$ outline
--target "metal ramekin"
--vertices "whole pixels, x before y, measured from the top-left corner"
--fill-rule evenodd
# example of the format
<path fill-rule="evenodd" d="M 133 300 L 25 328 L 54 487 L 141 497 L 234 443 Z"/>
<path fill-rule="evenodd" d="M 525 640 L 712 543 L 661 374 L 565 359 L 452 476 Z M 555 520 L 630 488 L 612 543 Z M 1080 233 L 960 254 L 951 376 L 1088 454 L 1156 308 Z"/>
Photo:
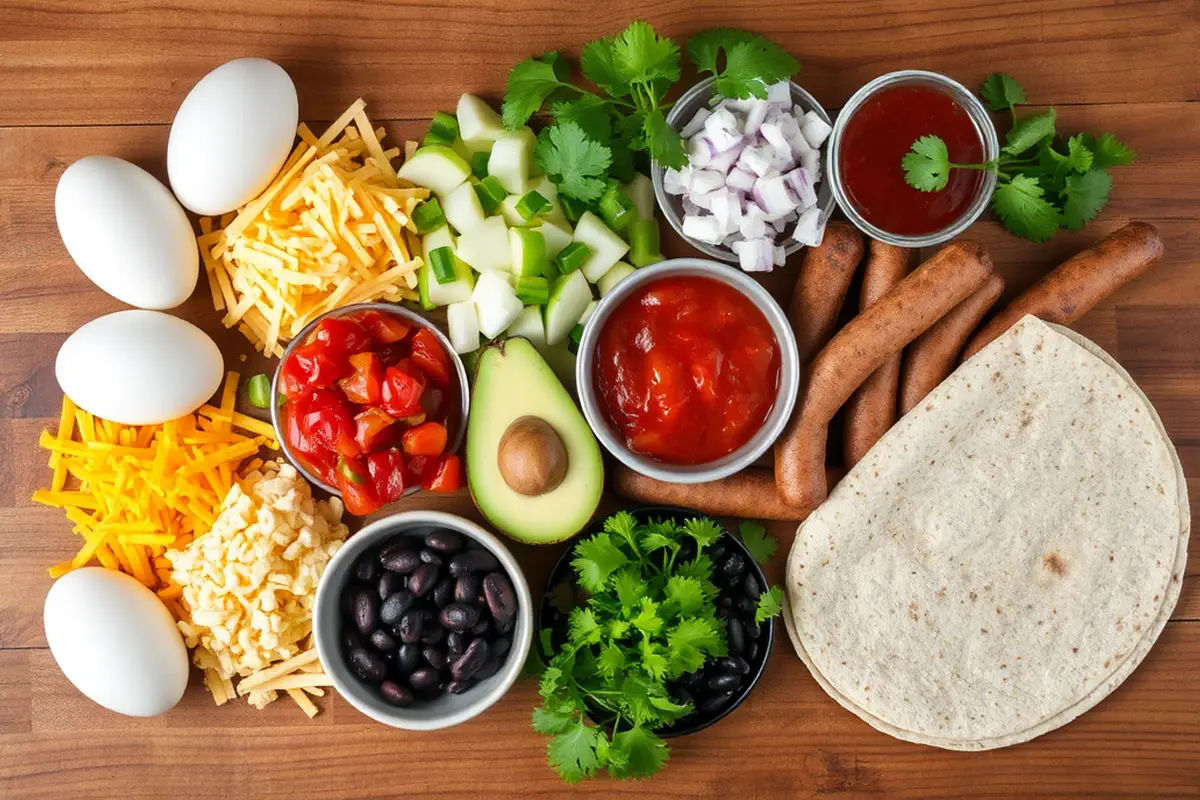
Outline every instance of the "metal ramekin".
<path fill-rule="evenodd" d="M 709 257 L 733 264 L 739 263 L 739 256 L 728 248 L 699 241 L 685 235 L 682 230 L 683 209 L 681 196 L 668 194 L 663 185 L 664 168 L 655 160 L 652 164 L 652 180 L 657 204 L 663 216 L 674 231 L 689 244 Z M 707 106 L 714 94 L 714 78 L 708 78 L 689 89 L 675 104 L 665 120 L 674 130 L 680 130 L 702 106 Z M 814 111 L 827 123 L 833 124 L 827 112 L 811 94 L 793 81 L 790 85 L 793 103 L 808 111 Z M 816 183 L 818 206 L 821 210 L 822 222 L 827 221 L 836 205 L 826 172 Z M 790 256 L 803 248 L 803 244 L 788 237 L 784 240 L 785 254 Z M 829 152 L 828 139 L 819 150 L 822 160 L 822 172 Z"/>
<path fill-rule="evenodd" d="M 605 448 L 629 468 L 659 480 L 675 483 L 700 483 L 729 476 L 747 467 L 767 451 L 783 431 L 790 417 L 798 394 L 800 375 L 797 349 L 790 323 L 780 306 L 760 284 L 743 273 L 705 259 L 684 258 L 670 260 L 637 270 L 621 282 L 603 298 L 585 327 L 578 351 L 576 367 L 576 382 L 581 407 L 590 426 Z M 597 394 L 594 379 L 595 353 L 600 333 L 612 311 L 636 290 L 661 277 L 699 276 L 714 279 L 732 287 L 751 300 L 767 319 L 780 349 L 780 376 L 774 405 L 760 429 L 741 448 L 718 460 L 698 465 L 680 465 L 668 464 L 634 452 L 626 446 L 623 436 L 611 423 Z"/>
<path fill-rule="evenodd" d="M 326 483 L 311 472 L 287 442 L 282 414 L 286 412 L 279 402 L 279 382 L 282 368 L 295 349 L 305 343 L 322 320 L 331 317 L 341 317 L 373 310 L 399 317 L 415 325 L 431 331 L 450 358 L 454 366 L 460 397 L 460 415 L 456 430 L 450 432 L 446 453 L 455 453 L 460 447 L 464 439 L 469 408 L 469 385 L 465 367 L 446 335 L 430 321 L 415 312 L 401 306 L 388 303 L 371 302 L 351 305 L 331 310 L 316 318 L 303 328 L 289 343 L 276 367 L 271 386 L 271 420 L 277 440 L 284 455 L 311 484 L 318 486 L 330 494 L 341 495 L 337 488 Z M 419 490 L 419 485 L 406 488 L 405 496 Z"/>
<path fill-rule="evenodd" d="M 940 244 L 958 236 L 980 217 L 989 204 L 997 180 L 995 172 L 985 171 L 974 200 L 965 213 L 952 225 L 933 233 L 919 236 L 895 234 L 881 229 L 866 221 L 849 200 L 840 173 L 840 148 L 846 127 L 856 111 L 868 99 L 883 90 L 899 86 L 920 85 L 931 87 L 948 95 L 967 112 L 982 142 L 984 161 L 998 157 L 1000 146 L 997 133 L 985 107 L 964 85 L 942 74 L 923 70 L 903 70 L 876 77 L 855 92 L 839 112 L 828 142 L 828 159 L 826 163 L 826 174 L 837 204 L 855 226 L 874 239 L 903 248 L 919 248 Z"/>

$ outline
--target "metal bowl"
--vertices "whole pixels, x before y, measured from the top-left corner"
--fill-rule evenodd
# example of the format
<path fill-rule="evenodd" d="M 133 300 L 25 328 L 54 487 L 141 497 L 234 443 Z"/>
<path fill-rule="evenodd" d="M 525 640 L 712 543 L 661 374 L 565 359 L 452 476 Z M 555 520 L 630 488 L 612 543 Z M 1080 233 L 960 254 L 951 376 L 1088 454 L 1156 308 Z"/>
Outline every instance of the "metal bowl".
<path fill-rule="evenodd" d="M 657 204 L 663 216 L 674 231 L 692 246 L 709 257 L 733 264 L 739 263 L 739 257 L 729 248 L 699 241 L 684 234 L 682 230 L 683 209 L 681 196 L 667 194 L 663 182 L 664 169 L 656 160 L 652 165 L 652 180 Z M 695 85 L 680 97 L 666 118 L 667 123 L 675 130 L 680 130 L 702 106 L 708 105 L 714 96 L 714 78 L 709 78 Z M 790 84 L 793 103 L 806 111 L 814 111 L 827 123 L 833 124 L 829 114 L 812 95 L 792 80 Z M 823 222 L 827 221 L 835 206 L 834 197 L 827 178 L 823 177 L 816 183 L 818 202 Z M 791 256 L 805 246 L 787 237 L 784 244 L 786 256 Z M 828 139 L 820 149 L 823 171 L 829 151 Z"/>
<path fill-rule="evenodd" d="M 300 455 L 294 452 L 287 440 L 283 423 L 287 405 L 273 401 L 280 396 L 279 385 L 282 368 L 296 348 L 305 343 L 322 320 L 332 317 L 342 317 L 373 310 L 392 315 L 432 332 L 453 363 L 460 396 L 460 416 L 455 430 L 451 431 L 445 453 L 453 453 L 459 449 L 464 439 L 469 408 L 469 384 L 465 367 L 446 335 L 429 320 L 415 312 L 401 306 L 388 303 L 371 302 L 351 305 L 331 310 L 316 318 L 303 328 L 289 343 L 275 369 L 271 387 L 271 420 L 277 440 L 284 455 L 310 483 L 320 487 L 330 494 L 341 496 L 338 489 L 323 481 L 308 468 Z M 415 485 L 405 490 L 406 496 L 420 490 L 419 486 Z"/>
<path fill-rule="evenodd" d="M 903 70 L 879 76 L 861 87 L 847 102 L 840 111 L 828 141 L 827 179 L 837 203 L 852 223 L 871 238 L 900 247 L 913 249 L 940 244 L 958 236 L 980 217 L 988 205 L 997 181 L 996 173 L 989 171 L 984 172 L 974 200 L 962 217 L 944 229 L 920 236 L 894 234 L 874 226 L 861 215 L 850 200 L 843 184 L 839 165 L 840 149 L 847 125 L 862 104 L 881 91 L 899 86 L 915 85 L 931 87 L 948 95 L 967 112 L 982 142 L 984 160 L 989 161 L 998 156 L 1000 147 L 996 130 L 984 105 L 962 84 L 940 73 L 918 70 Z"/>
<path fill-rule="evenodd" d="M 781 434 L 791 415 L 799 389 L 800 374 L 797 348 L 791 326 L 785 314 L 773 297 L 757 282 L 743 273 L 705 259 L 683 258 L 670 260 L 637 270 L 603 297 L 586 326 L 579 346 L 576 365 L 576 383 L 581 407 L 590 426 L 605 448 L 630 469 L 659 480 L 675 483 L 697 483 L 715 480 L 734 474 L 749 466 L 768 450 Z M 594 379 L 595 353 L 600 333 L 612 311 L 635 291 L 652 281 L 671 276 L 698 276 L 714 279 L 732 287 L 752 301 L 767 319 L 780 349 L 780 377 L 774 404 L 762 426 L 743 446 L 718 460 L 697 465 L 668 464 L 637 453 L 628 448 L 621 433 L 611 423 L 597 394 Z"/>

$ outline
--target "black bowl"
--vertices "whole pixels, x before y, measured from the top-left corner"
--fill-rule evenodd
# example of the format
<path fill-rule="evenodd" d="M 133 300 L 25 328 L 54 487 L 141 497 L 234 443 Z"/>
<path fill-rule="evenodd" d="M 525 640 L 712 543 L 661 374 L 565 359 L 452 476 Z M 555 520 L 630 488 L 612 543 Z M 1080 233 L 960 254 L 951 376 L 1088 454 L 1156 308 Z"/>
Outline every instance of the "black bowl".
<path fill-rule="evenodd" d="M 774 639 L 774 619 L 758 624 L 756 641 L 758 648 L 754 658 L 749 660 L 750 672 L 739 693 L 722 707 L 707 715 L 697 712 L 694 717 L 654 731 L 661 738 L 673 738 L 697 732 L 714 724 L 728 715 L 744 702 L 764 674 Z M 565 641 L 567 614 L 554 605 L 556 595 L 565 597 L 565 592 L 570 592 L 570 598 L 578 603 L 580 589 L 575 582 L 575 574 L 570 564 L 574 554 L 573 545 L 563 553 L 552 570 L 538 609 L 538 631 L 549 625 L 553 629 L 552 640 L 556 646 Z M 626 510 L 639 520 L 673 518 L 679 521 L 707 515 L 680 507 L 668 506 L 643 506 Z M 765 575 L 738 537 L 726 530 L 718 543 L 741 554 L 764 592 L 769 588 Z M 597 724 L 604 726 L 605 719 L 590 715 Z M 581 534 L 581 539 L 601 529 L 597 528 Z M 533 647 L 541 647 L 536 638 Z"/>

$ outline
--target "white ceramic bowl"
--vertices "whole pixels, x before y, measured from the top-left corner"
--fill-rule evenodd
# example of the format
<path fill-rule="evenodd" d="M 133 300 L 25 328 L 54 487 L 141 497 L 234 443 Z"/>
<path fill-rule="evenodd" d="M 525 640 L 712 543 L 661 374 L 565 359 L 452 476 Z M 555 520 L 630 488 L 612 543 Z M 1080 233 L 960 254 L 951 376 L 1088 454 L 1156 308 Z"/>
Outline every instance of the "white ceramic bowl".
<path fill-rule="evenodd" d="M 337 690 L 350 704 L 369 717 L 388 726 L 409 730 L 434 730 L 454 726 L 479 715 L 502 697 L 519 676 L 531 644 L 534 620 L 531 594 L 525 576 L 510 552 L 499 539 L 471 521 L 451 514 L 431 511 L 411 511 L 397 514 L 374 522 L 350 537 L 327 566 L 319 585 L 313 619 L 315 642 L 321 662 Z M 420 535 L 438 528 L 450 529 L 480 543 L 498 559 L 510 579 L 517 596 L 519 607 L 508 658 L 498 672 L 459 695 L 446 694 L 402 708 L 383 701 L 376 689 L 353 674 L 339 644 L 342 626 L 349 623 L 343 618 L 341 595 L 359 556 L 398 535 Z"/>

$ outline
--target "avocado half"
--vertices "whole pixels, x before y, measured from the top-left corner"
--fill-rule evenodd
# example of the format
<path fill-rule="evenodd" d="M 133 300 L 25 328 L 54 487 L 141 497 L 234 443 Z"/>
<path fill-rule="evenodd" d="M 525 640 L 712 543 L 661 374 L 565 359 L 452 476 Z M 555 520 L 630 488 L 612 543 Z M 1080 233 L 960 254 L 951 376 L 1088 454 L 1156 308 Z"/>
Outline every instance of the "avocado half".
<path fill-rule="evenodd" d="M 465 444 L 469 490 L 478 508 L 497 529 L 517 540 L 537 544 L 559 542 L 576 534 L 589 522 L 599 503 L 603 488 L 603 464 L 599 444 L 579 408 L 538 351 L 524 338 L 511 338 L 487 345 L 479 354 Z M 501 471 L 499 457 L 501 441 L 515 421 L 531 416 L 548 424 L 560 438 L 567 457 L 566 472 L 556 487 L 537 495 L 520 494 L 510 486 Z"/>

